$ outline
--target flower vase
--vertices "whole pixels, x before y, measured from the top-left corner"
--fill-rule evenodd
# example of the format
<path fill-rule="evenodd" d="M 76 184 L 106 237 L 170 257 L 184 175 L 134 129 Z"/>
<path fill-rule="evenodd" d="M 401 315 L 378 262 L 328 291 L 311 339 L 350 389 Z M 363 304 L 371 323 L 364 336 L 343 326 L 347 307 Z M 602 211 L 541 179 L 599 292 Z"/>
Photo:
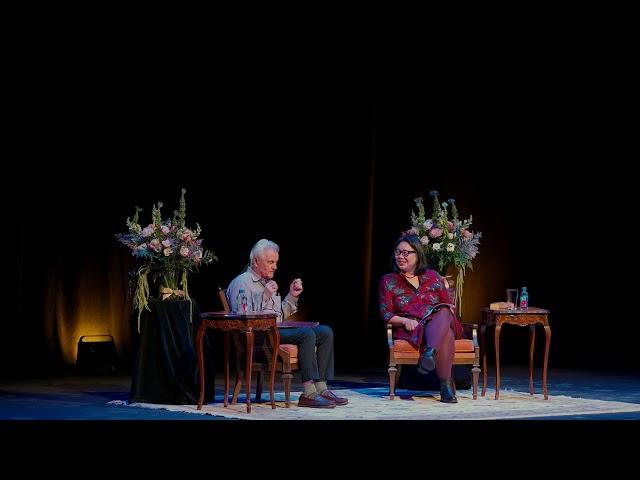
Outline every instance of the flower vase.
<path fill-rule="evenodd" d="M 455 301 L 456 279 L 456 271 L 454 266 L 449 265 L 440 271 L 437 272 L 442 276 L 445 281 L 445 285 L 452 300 Z"/>
<path fill-rule="evenodd" d="M 448 265 L 445 272 L 441 274 L 448 284 L 448 292 L 451 300 L 456 306 L 456 310 L 458 318 L 462 318 L 462 297 L 464 280 L 465 270 L 464 268 L 456 268 L 455 265 Z"/>
<path fill-rule="evenodd" d="M 161 292 L 159 296 L 161 300 L 177 300 L 185 298 L 185 292 L 179 289 L 179 278 L 177 272 L 168 272 L 161 275 L 159 292 Z M 184 277 L 182 284 L 186 284 Z"/>

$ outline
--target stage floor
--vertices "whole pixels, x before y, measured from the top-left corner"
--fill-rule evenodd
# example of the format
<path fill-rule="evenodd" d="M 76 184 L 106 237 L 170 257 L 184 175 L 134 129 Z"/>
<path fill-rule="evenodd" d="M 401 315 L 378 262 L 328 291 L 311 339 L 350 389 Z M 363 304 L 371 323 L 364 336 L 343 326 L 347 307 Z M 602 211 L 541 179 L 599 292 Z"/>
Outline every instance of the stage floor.
<path fill-rule="evenodd" d="M 196 415 L 189 413 L 140 408 L 126 408 L 114 401 L 127 401 L 131 378 L 128 374 L 120 374 L 85 376 L 68 374 L 49 378 L 21 380 L 0 381 L 0 420 L 185 420 L 200 421 L 227 420 L 223 417 L 212 415 Z M 565 369 L 549 369 L 549 395 L 556 395 L 640 404 L 640 373 L 591 372 Z M 386 370 L 369 370 L 354 373 L 342 372 L 332 385 L 335 390 L 343 389 L 382 388 L 388 386 Z M 526 367 L 505 366 L 503 370 L 502 391 L 515 391 L 526 392 L 528 388 Z M 640 420 L 640 412 L 613 413 L 543 417 L 527 417 L 532 420 L 612 420 L 631 419 Z M 222 395 L 222 382 L 219 376 L 216 380 L 216 401 L 220 403 Z M 534 374 L 536 393 L 541 394 L 540 371 L 536 370 Z M 489 387 L 494 387 L 494 380 L 489 373 Z M 263 401 L 267 400 L 269 392 L 263 392 Z M 282 387 L 278 384 L 275 389 L 282 392 Z M 294 389 L 300 386 L 294 382 Z M 293 396 L 291 400 L 297 400 L 297 396 Z"/>

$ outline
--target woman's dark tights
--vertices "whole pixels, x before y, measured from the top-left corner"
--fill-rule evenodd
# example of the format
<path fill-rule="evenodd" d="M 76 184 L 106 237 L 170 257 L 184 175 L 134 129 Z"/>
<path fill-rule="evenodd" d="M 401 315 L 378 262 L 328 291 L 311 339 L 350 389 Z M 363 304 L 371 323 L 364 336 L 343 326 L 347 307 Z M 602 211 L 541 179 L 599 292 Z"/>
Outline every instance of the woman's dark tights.
<path fill-rule="evenodd" d="M 436 350 L 437 354 L 435 358 L 435 368 L 437 376 L 442 380 L 450 379 L 455 350 L 455 339 L 452 324 L 454 318 L 450 311 L 446 308 L 441 308 L 439 311 L 432 315 L 426 325 L 424 333 L 427 347 L 432 347 Z"/>

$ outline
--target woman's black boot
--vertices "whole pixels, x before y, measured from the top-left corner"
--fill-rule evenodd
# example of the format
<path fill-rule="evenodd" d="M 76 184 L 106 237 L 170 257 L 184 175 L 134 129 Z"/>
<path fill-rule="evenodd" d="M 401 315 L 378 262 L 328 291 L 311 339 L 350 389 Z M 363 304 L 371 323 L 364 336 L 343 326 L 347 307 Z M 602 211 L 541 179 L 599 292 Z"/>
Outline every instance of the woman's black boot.
<path fill-rule="evenodd" d="M 440 385 L 440 391 L 441 397 L 440 401 L 444 403 L 458 403 L 457 399 L 453 391 L 452 381 L 450 379 L 442 380 L 441 378 Z"/>
<path fill-rule="evenodd" d="M 435 356 L 436 352 L 433 347 L 427 347 L 424 353 L 419 362 L 418 366 L 417 371 L 422 374 L 426 374 L 435 368 Z"/>

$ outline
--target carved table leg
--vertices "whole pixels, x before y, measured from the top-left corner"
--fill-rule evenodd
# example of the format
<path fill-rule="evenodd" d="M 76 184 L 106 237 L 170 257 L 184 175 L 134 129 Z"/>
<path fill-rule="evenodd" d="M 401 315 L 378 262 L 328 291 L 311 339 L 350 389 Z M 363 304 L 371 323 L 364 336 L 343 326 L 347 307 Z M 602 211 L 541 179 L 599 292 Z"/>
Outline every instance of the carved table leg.
<path fill-rule="evenodd" d="M 485 338 L 486 326 L 481 324 L 480 331 L 480 347 L 482 354 L 483 383 L 483 387 L 482 389 L 481 396 L 485 396 L 487 387 L 487 364 L 486 347 Z"/>
<path fill-rule="evenodd" d="M 547 376 L 548 358 L 550 345 L 551 335 L 551 330 L 549 326 L 545 324 L 544 328 L 545 332 L 545 348 L 543 368 L 543 392 L 545 400 L 548 400 L 547 380 Z"/>
<path fill-rule="evenodd" d="M 229 337 L 230 333 L 226 330 L 223 335 L 224 343 L 224 348 L 223 346 L 224 354 L 224 399 L 223 403 L 224 407 L 228 407 L 229 382 Z"/>
<path fill-rule="evenodd" d="M 203 343 L 203 339 L 206 328 L 204 325 L 201 325 L 198 330 L 196 338 L 196 345 L 198 361 L 199 369 L 200 389 L 197 410 L 201 410 L 204 401 L 205 389 L 205 377 L 204 366 Z"/>
<path fill-rule="evenodd" d="M 251 382 L 252 364 L 253 350 L 254 338 L 254 334 L 251 328 L 248 328 L 245 333 L 246 337 L 246 359 L 245 384 L 246 399 L 247 413 L 251 413 Z"/>
<path fill-rule="evenodd" d="M 536 324 L 532 324 L 529 326 L 530 330 L 530 338 L 529 361 L 529 391 L 530 395 L 534 395 L 533 374 L 533 360 L 534 356 L 535 334 Z"/>
<path fill-rule="evenodd" d="M 497 323 L 495 329 L 494 339 L 495 343 L 496 365 L 496 383 L 495 400 L 499 400 L 499 394 L 501 379 L 500 365 L 499 350 L 500 352 L 499 344 L 501 329 L 501 324 Z"/>

